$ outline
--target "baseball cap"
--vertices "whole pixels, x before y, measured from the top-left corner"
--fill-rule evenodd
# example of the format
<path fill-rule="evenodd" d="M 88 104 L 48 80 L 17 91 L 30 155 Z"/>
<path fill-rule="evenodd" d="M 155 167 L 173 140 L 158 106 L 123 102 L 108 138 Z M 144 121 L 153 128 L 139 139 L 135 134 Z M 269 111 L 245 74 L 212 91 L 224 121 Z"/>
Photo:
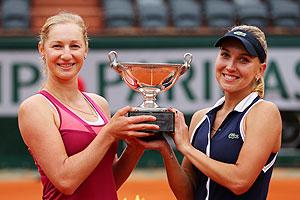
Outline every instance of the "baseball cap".
<path fill-rule="evenodd" d="M 228 39 L 236 39 L 240 41 L 243 45 L 249 54 L 253 56 L 258 57 L 261 63 L 264 63 L 266 59 L 266 53 L 264 49 L 258 39 L 249 32 L 242 30 L 234 30 L 229 32 L 228 32 L 223 36 L 216 41 L 215 43 L 215 47 L 220 47 L 223 42 Z"/>

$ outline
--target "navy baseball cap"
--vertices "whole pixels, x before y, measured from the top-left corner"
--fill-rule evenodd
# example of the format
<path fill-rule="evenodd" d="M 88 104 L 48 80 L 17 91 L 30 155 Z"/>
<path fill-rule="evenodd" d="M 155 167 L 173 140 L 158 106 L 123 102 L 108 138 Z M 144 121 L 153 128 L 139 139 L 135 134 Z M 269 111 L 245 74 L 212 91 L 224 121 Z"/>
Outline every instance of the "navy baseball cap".
<path fill-rule="evenodd" d="M 243 45 L 249 54 L 253 56 L 258 57 L 261 63 L 264 63 L 266 59 L 266 53 L 264 49 L 258 39 L 249 32 L 242 30 L 234 30 L 229 32 L 228 32 L 223 36 L 216 41 L 215 43 L 215 47 L 220 47 L 223 42 L 228 39 L 236 39 L 240 41 Z"/>

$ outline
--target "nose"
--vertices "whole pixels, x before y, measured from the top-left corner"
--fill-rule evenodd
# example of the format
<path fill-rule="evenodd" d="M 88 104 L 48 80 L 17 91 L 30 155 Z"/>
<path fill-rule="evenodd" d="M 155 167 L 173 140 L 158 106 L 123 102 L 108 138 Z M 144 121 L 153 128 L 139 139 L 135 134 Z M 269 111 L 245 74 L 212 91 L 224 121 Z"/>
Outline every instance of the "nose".
<path fill-rule="evenodd" d="M 228 70 L 232 70 L 230 71 L 236 70 L 236 62 L 233 60 L 231 60 L 227 63 L 226 68 Z"/>
<path fill-rule="evenodd" d="M 62 52 L 61 57 L 60 55 L 61 59 L 66 60 L 70 60 L 72 58 L 72 54 L 70 48 L 69 47 L 65 47 Z"/>

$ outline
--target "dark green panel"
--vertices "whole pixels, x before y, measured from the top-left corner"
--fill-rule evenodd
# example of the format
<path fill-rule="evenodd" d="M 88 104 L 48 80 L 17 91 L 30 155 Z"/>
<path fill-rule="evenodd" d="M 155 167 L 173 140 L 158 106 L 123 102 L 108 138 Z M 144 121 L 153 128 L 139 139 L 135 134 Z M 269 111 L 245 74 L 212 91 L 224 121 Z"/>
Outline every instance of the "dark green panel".
<path fill-rule="evenodd" d="M 19 133 L 18 125 L 16 117 L 8 118 L 1 117 L 0 120 L 1 133 L 0 148 L 0 168 L 6 168 L 19 167 L 30 168 L 34 167 L 34 163 L 21 137 Z"/>
<path fill-rule="evenodd" d="M 113 37 L 105 36 L 99 37 L 90 37 L 90 48 L 99 49 L 113 49 L 111 48 L 119 49 L 124 48 L 128 49 L 133 48 L 195 48 L 197 47 L 202 48 L 213 47 L 214 41 L 220 36 L 214 35 L 216 36 L 151 36 L 133 36 Z M 38 39 L 37 37 L 0 37 L 0 49 L 37 49 Z M 300 47 L 300 36 L 283 36 L 267 36 L 267 39 L 269 47 Z"/>
<path fill-rule="evenodd" d="M 3 92 L 2 87 L 2 77 L 3 79 L 2 74 L 2 66 L 0 62 L 0 84 L 1 82 L 0 87 L 0 103 L 2 100 L 2 90 Z"/>

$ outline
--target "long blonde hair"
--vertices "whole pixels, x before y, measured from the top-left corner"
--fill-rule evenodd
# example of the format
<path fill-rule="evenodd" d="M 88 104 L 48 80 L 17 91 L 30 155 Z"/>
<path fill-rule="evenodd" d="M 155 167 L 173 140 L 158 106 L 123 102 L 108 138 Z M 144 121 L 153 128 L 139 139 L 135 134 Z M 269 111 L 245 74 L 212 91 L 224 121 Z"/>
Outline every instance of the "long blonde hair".
<path fill-rule="evenodd" d="M 243 31 L 249 32 L 259 41 L 263 48 L 267 56 L 267 43 L 265 35 L 263 31 L 257 27 L 256 26 L 244 25 L 239 25 L 241 26 L 236 26 L 231 29 L 230 31 L 241 30 L 245 30 Z M 264 78 L 263 76 L 259 77 L 261 78 L 255 79 L 254 87 L 253 91 L 258 93 L 258 95 L 262 98 L 264 97 L 265 91 L 264 82 Z M 266 62 L 267 58 L 265 61 Z"/>

